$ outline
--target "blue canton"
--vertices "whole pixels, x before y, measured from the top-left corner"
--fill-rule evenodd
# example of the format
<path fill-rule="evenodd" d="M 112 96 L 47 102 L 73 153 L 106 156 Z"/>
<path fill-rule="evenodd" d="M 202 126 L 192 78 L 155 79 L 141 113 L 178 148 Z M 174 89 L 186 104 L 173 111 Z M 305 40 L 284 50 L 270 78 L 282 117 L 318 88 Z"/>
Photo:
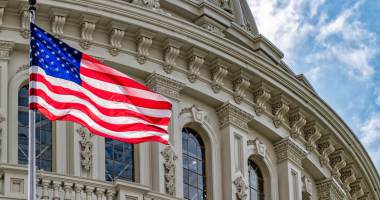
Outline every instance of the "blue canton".
<path fill-rule="evenodd" d="M 80 65 L 82 53 L 63 42 L 32 23 L 31 26 L 31 37 L 30 66 L 37 66 L 41 67 L 45 71 L 47 75 L 81 84 L 80 73 Z"/>

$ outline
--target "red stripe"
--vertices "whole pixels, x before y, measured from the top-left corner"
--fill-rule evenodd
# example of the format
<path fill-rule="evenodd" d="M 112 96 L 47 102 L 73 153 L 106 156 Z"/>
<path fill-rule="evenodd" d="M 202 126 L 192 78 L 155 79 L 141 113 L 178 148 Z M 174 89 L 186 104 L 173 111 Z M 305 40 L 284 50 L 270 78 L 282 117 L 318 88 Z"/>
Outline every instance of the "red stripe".
<path fill-rule="evenodd" d="M 136 88 L 139 89 L 150 91 L 147 87 L 135 81 L 128 78 L 123 77 L 100 72 L 95 70 L 89 69 L 85 67 L 80 67 L 80 73 L 88 77 L 100 80 L 106 82 L 119 85 Z"/>
<path fill-rule="evenodd" d="M 59 120 L 70 121 L 75 122 L 82 125 L 88 129 L 91 133 L 104 137 L 110 138 L 113 139 L 132 144 L 135 144 L 150 141 L 154 141 L 159 142 L 164 144 L 168 144 L 168 141 L 158 136 L 153 136 L 137 138 L 129 139 L 125 138 L 121 138 L 105 133 L 99 131 L 93 128 L 87 124 L 87 123 L 80 119 L 76 117 L 69 114 L 64 116 L 56 116 L 40 105 L 35 103 L 31 103 L 30 106 L 31 109 L 36 109 L 38 110 L 45 116 L 50 120 L 54 121 L 55 120 Z"/>
<path fill-rule="evenodd" d="M 124 124 L 113 124 L 106 122 L 99 118 L 93 113 L 92 113 L 90 109 L 83 105 L 78 103 L 72 103 L 68 102 L 62 103 L 63 102 L 58 102 L 48 96 L 43 90 L 31 88 L 30 90 L 32 95 L 38 96 L 44 99 L 49 104 L 53 107 L 60 110 L 67 109 L 75 109 L 80 111 L 84 113 L 95 122 L 99 125 L 103 127 L 112 131 L 120 132 L 129 131 L 153 131 L 163 133 L 167 133 L 167 131 L 163 129 L 153 125 L 147 125 L 142 123 Z"/>
<path fill-rule="evenodd" d="M 119 94 L 96 88 L 87 83 L 83 81 L 82 82 L 81 86 L 86 89 L 90 91 L 97 96 L 101 98 L 106 99 L 111 101 L 124 102 L 140 107 L 156 109 L 166 109 L 170 110 L 172 107 L 171 103 L 164 101 L 158 101 L 127 95 Z"/>
<path fill-rule="evenodd" d="M 30 80 L 37 81 L 43 83 L 47 86 L 50 91 L 54 91 L 54 93 L 64 95 L 72 95 L 87 101 L 96 107 L 99 111 L 105 115 L 112 116 L 129 116 L 138 118 L 146 121 L 153 124 L 162 125 L 168 125 L 170 120 L 170 117 L 160 118 L 148 116 L 147 116 L 137 112 L 125 109 L 111 109 L 103 107 L 92 100 L 87 96 L 80 92 L 75 91 L 61 86 L 57 86 L 53 85 L 48 81 L 45 78 L 45 77 L 39 74 L 34 74 L 34 73 L 30 75 Z"/>

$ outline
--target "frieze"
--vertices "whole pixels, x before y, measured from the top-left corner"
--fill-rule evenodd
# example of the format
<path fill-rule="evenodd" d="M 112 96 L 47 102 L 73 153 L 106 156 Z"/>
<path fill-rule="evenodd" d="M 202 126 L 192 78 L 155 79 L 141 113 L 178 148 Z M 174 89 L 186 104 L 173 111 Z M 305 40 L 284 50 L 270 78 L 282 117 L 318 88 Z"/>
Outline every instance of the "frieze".
<path fill-rule="evenodd" d="M 304 150 L 300 147 L 293 141 L 290 138 L 282 140 L 274 145 L 274 149 L 276 154 L 278 164 L 279 163 L 288 160 L 292 162 L 296 165 L 300 167 L 302 167 L 302 161 L 306 156 L 306 151 Z"/>
<path fill-rule="evenodd" d="M 223 128 L 230 125 L 233 125 L 245 131 L 248 131 L 248 124 L 253 118 L 253 116 L 247 112 L 246 112 L 234 105 L 228 102 L 217 108 L 216 111 L 218 115 L 220 124 L 220 127 Z"/>
<path fill-rule="evenodd" d="M 174 99 L 179 100 L 180 96 L 180 92 L 185 86 L 185 84 L 183 83 L 167 77 L 156 73 L 152 73 L 145 81 L 147 86 L 154 91 L 159 93 L 165 96 L 170 97 Z"/>

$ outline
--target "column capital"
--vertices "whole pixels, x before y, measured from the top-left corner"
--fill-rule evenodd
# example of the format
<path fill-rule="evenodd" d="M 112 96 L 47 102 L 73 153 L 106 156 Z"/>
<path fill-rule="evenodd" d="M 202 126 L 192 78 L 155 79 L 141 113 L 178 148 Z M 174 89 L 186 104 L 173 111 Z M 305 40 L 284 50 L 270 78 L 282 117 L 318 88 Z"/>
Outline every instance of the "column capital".
<path fill-rule="evenodd" d="M 254 117 L 250 113 L 246 112 L 234 105 L 229 102 L 227 102 L 216 109 L 216 111 L 219 117 L 220 124 L 220 128 L 224 128 L 224 127 L 232 125 L 237 127 L 245 131 L 248 131 L 248 124 Z"/>
<path fill-rule="evenodd" d="M 148 87 L 154 91 L 159 93 L 165 96 L 172 98 L 176 100 L 179 100 L 180 96 L 180 92 L 185 86 L 185 84 L 165 76 L 157 73 L 153 73 L 145 80 L 147 87 Z"/>
<path fill-rule="evenodd" d="M 282 140 L 274 145 L 274 149 L 277 157 L 277 162 L 280 163 L 284 161 L 288 160 L 292 162 L 299 167 L 302 167 L 302 160 L 306 157 L 307 151 L 302 148 L 295 143 L 292 139 L 289 138 L 287 139 Z"/>
<path fill-rule="evenodd" d="M 332 199 L 337 200 L 341 200 L 345 199 L 345 195 L 346 196 L 344 191 L 334 179 L 327 179 L 317 183 L 317 190 L 319 195 L 319 199 L 322 200 L 328 200 Z"/>
<path fill-rule="evenodd" d="M 10 55 L 15 45 L 15 43 L 11 41 L 8 41 L 0 40 L 0 60 L 8 60 L 10 57 Z"/>

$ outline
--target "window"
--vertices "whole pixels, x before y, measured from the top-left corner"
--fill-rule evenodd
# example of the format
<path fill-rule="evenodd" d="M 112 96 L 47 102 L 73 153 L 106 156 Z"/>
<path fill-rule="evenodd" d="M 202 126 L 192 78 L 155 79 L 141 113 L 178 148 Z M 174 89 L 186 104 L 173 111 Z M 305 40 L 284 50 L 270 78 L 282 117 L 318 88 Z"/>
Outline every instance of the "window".
<path fill-rule="evenodd" d="M 182 137 L 183 159 L 183 169 L 184 191 L 184 198 L 191 200 L 201 200 L 206 199 L 206 187 L 205 164 L 205 150 L 203 142 L 199 135 L 193 130 L 185 127 L 182 131 Z"/>
<path fill-rule="evenodd" d="M 52 171 L 53 169 L 52 156 L 53 152 L 52 137 L 52 128 L 53 130 L 52 122 L 38 112 L 36 114 L 36 161 L 37 169 L 48 171 Z M 28 94 L 28 85 L 24 85 L 19 91 L 18 96 L 18 164 L 28 164 L 28 141 L 29 137 L 28 132 L 29 125 Z"/>
<path fill-rule="evenodd" d="M 250 196 L 250 200 L 264 200 L 264 183 L 262 174 L 260 170 L 256 164 L 253 161 L 249 160 L 248 163 L 249 182 Z"/>
<path fill-rule="evenodd" d="M 134 181 L 134 158 L 133 145 L 119 141 L 107 138 L 105 138 L 105 154 L 106 176 L 106 181 L 113 181 L 117 179 L 125 180 L 130 181 Z"/>

